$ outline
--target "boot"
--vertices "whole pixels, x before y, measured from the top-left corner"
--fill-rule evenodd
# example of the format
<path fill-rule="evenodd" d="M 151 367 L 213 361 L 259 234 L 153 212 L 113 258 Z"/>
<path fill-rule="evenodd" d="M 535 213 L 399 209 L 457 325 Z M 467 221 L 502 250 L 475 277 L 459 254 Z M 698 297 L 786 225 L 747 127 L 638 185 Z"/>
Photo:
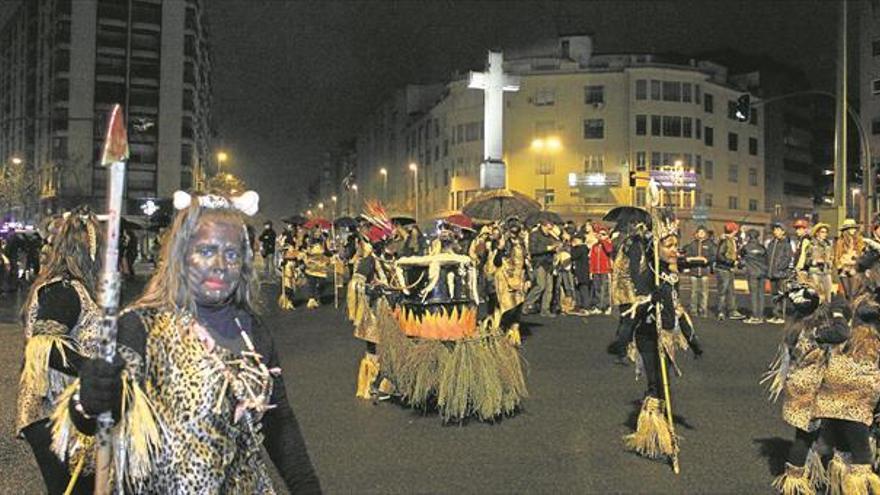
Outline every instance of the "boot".
<path fill-rule="evenodd" d="M 809 471 L 806 466 L 795 466 L 786 462 L 785 467 L 785 472 L 777 477 L 771 485 L 782 495 L 816 495 L 816 491 L 815 487 L 810 480 Z"/>
<path fill-rule="evenodd" d="M 874 473 L 870 464 L 849 464 L 844 471 L 839 487 L 832 484 L 831 489 L 832 494 L 853 495 L 880 495 L 880 477 Z"/>
<path fill-rule="evenodd" d="M 280 309 L 284 311 L 290 311 L 294 309 L 294 305 L 291 299 L 287 296 L 286 291 L 282 290 L 281 294 L 279 297 L 277 302 Z"/>
<path fill-rule="evenodd" d="M 627 449 L 632 450 L 643 456 L 654 459 L 664 456 L 671 456 L 678 451 L 678 442 L 674 439 L 668 423 L 663 413 L 663 402 L 655 397 L 648 396 L 644 399 L 640 413 L 638 417 L 636 431 L 623 437 Z"/>
<path fill-rule="evenodd" d="M 371 389 L 373 383 L 379 375 L 379 368 L 378 357 L 374 354 L 366 353 L 360 363 L 357 384 L 356 397 L 364 399 L 371 399 Z"/>
<path fill-rule="evenodd" d="M 518 324 L 513 324 L 508 331 L 506 335 L 507 339 L 513 345 L 517 347 L 521 346 L 521 336 Z"/>

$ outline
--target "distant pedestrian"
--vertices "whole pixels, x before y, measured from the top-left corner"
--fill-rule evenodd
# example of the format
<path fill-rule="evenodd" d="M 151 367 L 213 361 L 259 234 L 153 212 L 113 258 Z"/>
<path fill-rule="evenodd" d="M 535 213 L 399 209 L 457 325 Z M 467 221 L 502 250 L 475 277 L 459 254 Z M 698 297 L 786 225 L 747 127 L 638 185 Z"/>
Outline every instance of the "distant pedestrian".
<path fill-rule="evenodd" d="M 755 229 L 749 229 L 746 234 L 746 242 L 741 249 L 742 263 L 746 273 L 751 303 L 751 316 L 744 322 L 748 324 L 758 324 L 763 323 L 764 313 L 765 291 L 764 287 L 767 271 L 767 252 L 760 240 L 760 232 Z"/>
<path fill-rule="evenodd" d="M 708 290 L 711 267 L 715 259 L 716 249 L 715 243 L 708 238 L 708 232 L 705 227 L 701 225 L 697 229 L 694 235 L 694 240 L 684 248 L 684 254 L 690 268 L 689 276 L 691 285 L 690 306 L 690 315 L 708 317 Z"/>
<path fill-rule="evenodd" d="M 591 305 L 590 266 L 590 255 L 589 250 L 584 241 L 584 236 L 581 234 L 572 238 L 571 255 L 576 287 L 576 312 L 582 315 L 586 315 Z"/>
<path fill-rule="evenodd" d="M 806 267 L 803 264 L 802 254 L 804 253 L 804 246 L 810 239 L 810 223 L 805 219 L 801 218 L 796 220 L 793 224 L 795 231 L 795 239 L 793 240 L 794 262 L 794 269 L 798 280 L 805 283 L 809 277 Z"/>
<path fill-rule="evenodd" d="M 792 246 L 784 227 L 781 223 L 773 223 L 772 228 L 772 239 L 766 244 L 767 260 L 767 276 L 771 285 L 771 296 L 774 300 L 772 317 L 767 320 L 769 324 L 784 324 L 784 309 L 782 305 L 786 304 L 785 298 L 781 297 L 786 290 L 785 283 L 792 275 L 794 256 Z"/>
<path fill-rule="evenodd" d="M 601 226 L 596 229 L 598 240 L 592 247 L 590 251 L 590 257 L 591 297 L 591 304 L 590 313 L 595 314 L 611 315 L 610 280 L 612 268 L 611 258 L 613 247 L 606 227 Z"/>
<path fill-rule="evenodd" d="M 265 221 L 264 228 L 259 237 L 260 253 L 263 263 L 263 280 L 270 280 L 273 274 L 274 258 L 276 247 L 276 241 L 277 235 L 273 228 L 271 221 Z"/>
<path fill-rule="evenodd" d="M 540 226 L 530 232 L 528 246 L 531 257 L 532 266 L 535 271 L 535 284 L 527 294 L 524 306 L 529 312 L 534 312 L 535 305 L 540 301 L 540 310 L 541 316 L 554 317 L 551 308 L 554 287 L 553 270 L 554 255 L 560 242 L 559 238 L 553 234 L 554 225 L 551 221 L 545 220 Z"/>
<path fill-rule="evenodd" d="M 739 263 L 739 253 L 737 237 L 739 226 L 734 222 L 726 222 L 724 229 L 725 233 L 721 237 L 716 254 L 715 269 L 718 279 L 718 319 L 723 321 L 725 318 L 736 319 L 746 318 L 737 309 L 734 284 L 736 267 Z"/>

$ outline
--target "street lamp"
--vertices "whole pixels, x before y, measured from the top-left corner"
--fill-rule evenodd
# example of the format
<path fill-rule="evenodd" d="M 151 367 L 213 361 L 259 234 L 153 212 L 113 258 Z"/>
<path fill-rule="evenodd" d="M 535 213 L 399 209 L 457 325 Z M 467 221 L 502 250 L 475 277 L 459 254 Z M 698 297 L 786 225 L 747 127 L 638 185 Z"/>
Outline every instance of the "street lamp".
<path fill-rule="evenodd" d="M 228 155 L 227 153 L 223 151 L 219 151 L 216 156 L 217 160 L 218 169 L 217 172 L 219 173 L 221 172 L 223 163 L 228 160 Z"/>
<path fill-rule="evenodd" d="M 17 157 L 12 157 L 11 160 L 12 163 L 16 165 L 20 165 L 23 161 L 21 158 Z"/>
<path fill-rule="evenodd" d="M 386 168 L 382 167 L 379 171 L 383 178 L 383 200 L 386 204 L 388 202 L 387 193 L 388 172 Z"/>
<path fill-rule="evenodd" d="M 416 163 L 409 163 L 409 170 L 413 172 L 414 182 L 414 195 L 415 199 L 414 204 L 415 210 L 414 217 L 417 222 L 419 218 L 419 198 L 418 167 Z"/>
<path fill-rule="evenodd" d="M 546 158 L 546 155 L 556 153 L 562 150 L 563 146 L 561 140 L 556 136 L 550 136 L 542 138 L 537 138 L 533 139 L 530 145 L 531 151 L 540 155 L 541 157 Z M 552 168 L 549 163 L 539 163 L 538 173 L 543 176 L 543 197 L 542 204 L 546 211 L 548 204 L 548 187 L 547 178 L 552 172 Z"/>

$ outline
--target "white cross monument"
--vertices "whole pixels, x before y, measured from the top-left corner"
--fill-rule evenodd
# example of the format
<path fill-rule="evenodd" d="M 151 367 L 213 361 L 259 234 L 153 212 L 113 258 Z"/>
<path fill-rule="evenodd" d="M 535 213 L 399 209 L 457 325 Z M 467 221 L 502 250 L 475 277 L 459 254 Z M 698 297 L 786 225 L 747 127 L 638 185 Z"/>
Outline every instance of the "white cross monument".
<path fill-rule="evenodd" d="M 488 55 L 488 66 L 486 72 L 470 72 L 468 88 L 482 89 L 484 93 L 484 155 L 480 170 L 480 188 L 485 189 L 497 189 L 506 187 L 506 172 L 503 157 L 503 124 L 504 92 L 514 92 L 519 90 L 519 77 L 503 74 L 503 53 L 490 51 Z"/>

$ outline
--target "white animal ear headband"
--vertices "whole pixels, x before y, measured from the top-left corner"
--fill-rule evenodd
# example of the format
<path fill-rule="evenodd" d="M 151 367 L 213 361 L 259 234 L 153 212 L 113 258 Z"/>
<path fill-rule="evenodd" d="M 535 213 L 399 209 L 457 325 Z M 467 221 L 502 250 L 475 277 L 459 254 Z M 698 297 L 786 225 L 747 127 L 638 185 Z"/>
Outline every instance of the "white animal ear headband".
<path fill-rule="evenodd" d="M 248 191 L 238 196 L 230 198 L 211 194 L 198 196 L 194 196 L 196 200 L 201 207 L 210 209 L 223 208 L 233 208 L 249 216 L 256 214 L 259 208 L 259 196 L 257 192 L 253 191 Z M 181 210 L 187 208 L 192 204 L 194 197 L 183 191 L 176 191 L 173 196 L 173 204 L 176 210 Z"/>

